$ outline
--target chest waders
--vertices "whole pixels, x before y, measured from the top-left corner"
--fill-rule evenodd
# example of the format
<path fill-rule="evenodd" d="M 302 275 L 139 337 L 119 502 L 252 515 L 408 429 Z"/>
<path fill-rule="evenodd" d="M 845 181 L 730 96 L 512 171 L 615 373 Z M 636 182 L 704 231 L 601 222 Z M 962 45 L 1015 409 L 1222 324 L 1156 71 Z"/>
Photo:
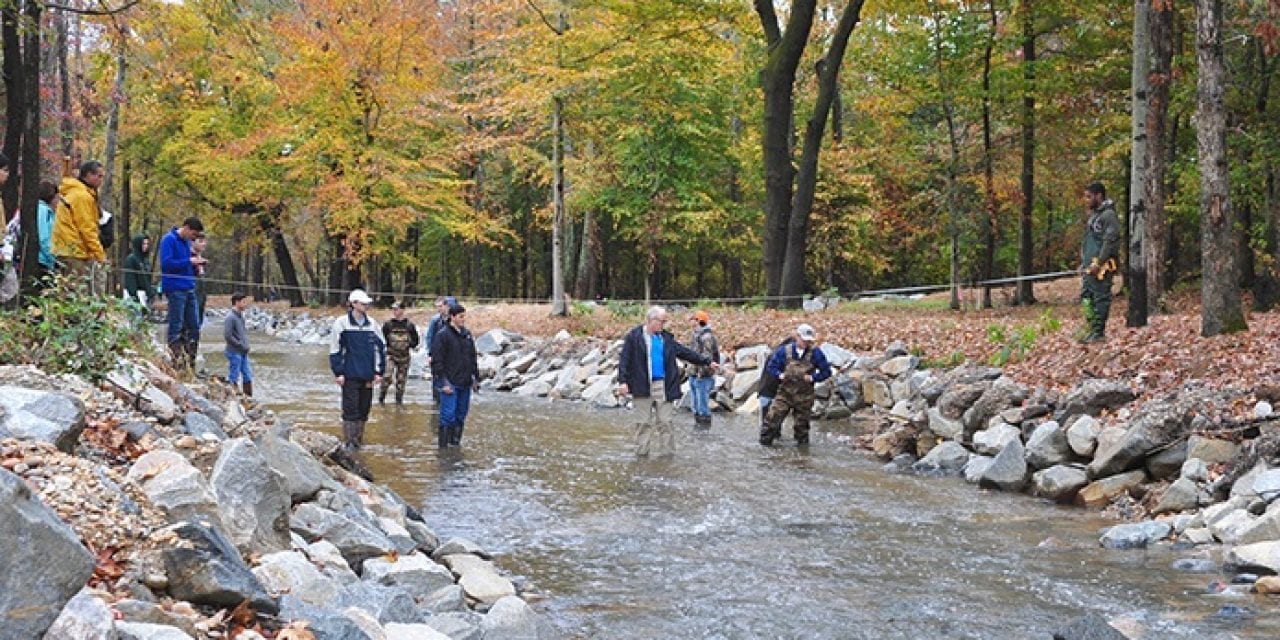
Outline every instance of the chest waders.
<path fill-rule="evenodd" d="M 794 433 L 797 444 L 803 445 L 809 443 L 810 416 L 815 399 L 814 390 L 814 383 L 805 380 L 805 376 L 815 374 L 816 368 L 812 361 L 813 347 L 809 347 L 801 358 L 796 358 L 792 349 L 787 350 L 787 361 L 784 368 L 783 377 L 777 394 L 769 407 L 765 422 L 760 434 L 760 444 L 768 445 L 781 436 L 782 425 L 788 414 L 792 415 Z"/>
<path fill-rule="evenodd" d="M 406 386 L 408 370 L 411 362 L 411 340 L 408 327 L 392 329 L 387 336 L 387 346 L 386 350 L 388 369 L 387 374 L 382 379 L 379 396 L 379 403 L 384 405 L 388 389 L 394 381 L 396 392 L 395 400 L 397 405 L 402 404 Z"/>

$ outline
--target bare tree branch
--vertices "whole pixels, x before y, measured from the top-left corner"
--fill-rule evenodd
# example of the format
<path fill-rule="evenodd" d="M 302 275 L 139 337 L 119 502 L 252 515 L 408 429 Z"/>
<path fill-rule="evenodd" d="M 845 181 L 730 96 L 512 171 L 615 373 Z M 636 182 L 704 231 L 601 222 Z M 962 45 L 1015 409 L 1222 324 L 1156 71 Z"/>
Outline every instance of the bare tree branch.
<path fill-rule="evenodd" d="M 141 2 L 141 0 L 130 0 L 121 6 L 113 8 L 107 7 L 103 4 L 103 9 L 84 9 L 57 4 L 48 3 L 44 4 L 47 9 L 52 9 L 74 14 L 98 16 L 112 16 L 126 11 Z"/>
<path fill-rule="evenodd" d="M 526 0 L 526 2 L 529 6 L 540 18 L 547 27 L 557 35 L 563 36 L 564 34 L 562 30 L 557 27 L 550 21 L 548 17 L 536 3 L 532 0 Z"/>

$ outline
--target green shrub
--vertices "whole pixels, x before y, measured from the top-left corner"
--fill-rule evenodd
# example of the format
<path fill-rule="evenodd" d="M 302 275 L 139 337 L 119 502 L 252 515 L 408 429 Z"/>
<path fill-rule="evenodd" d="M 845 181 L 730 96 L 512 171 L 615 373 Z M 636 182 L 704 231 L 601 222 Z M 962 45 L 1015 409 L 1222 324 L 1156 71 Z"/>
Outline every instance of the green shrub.
<path fill-rule="evenodd" d="M 0 311 L 0 364 L 33 364 L 50 373 L 66 373 L 77 374 L 95 382 L 103 378 L 115 367 L 120 356 L 127 351 L 137 352 L 149 348 L 146 324 L 138 309 L 118 298 L 91 296 L 77 290 L 57 286 L 46 295 L 24 299 L 25 309 Z"/>

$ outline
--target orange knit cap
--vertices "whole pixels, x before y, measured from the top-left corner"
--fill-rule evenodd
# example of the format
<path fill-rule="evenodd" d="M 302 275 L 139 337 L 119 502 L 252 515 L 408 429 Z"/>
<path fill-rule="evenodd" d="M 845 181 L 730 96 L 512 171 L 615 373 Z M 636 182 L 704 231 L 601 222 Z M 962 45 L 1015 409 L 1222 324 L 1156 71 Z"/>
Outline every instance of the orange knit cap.
<path fill-rule="evenodd" d="M 694 315 L 694 319 L 701 323 L 708 323 L 710 319 L 709 314 L 703 310 L 698 310 Z"/>

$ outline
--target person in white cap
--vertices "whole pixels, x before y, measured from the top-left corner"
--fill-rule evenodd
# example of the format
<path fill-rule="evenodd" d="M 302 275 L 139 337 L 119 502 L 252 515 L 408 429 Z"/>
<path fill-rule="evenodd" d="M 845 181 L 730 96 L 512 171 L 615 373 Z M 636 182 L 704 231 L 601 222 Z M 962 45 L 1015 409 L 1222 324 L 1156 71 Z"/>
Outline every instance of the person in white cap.
<path fill-rule="evenodd" d="M 759 443 L 763 445 L 770 445 L 781 436 L 781 427 L 788 414 L 793 415 L 793 428 L 797 445 L 807 445 L 809 441 L 810 415 L 814 402 L 814 384 L 830 377 L 831 369 L 825 355 L 816 345 L 816 333 L 812 326 L 801 323 L 796 330 L 794 343 L 781 345 L 765 365 L 768 373 L 778 378 L 780 382 L 778 393 L 771 403 L 760 433 Z"/>
<path fill-rule="evenodd" d="M 350 311 L 335 320 L 331 334 L 330 365 L 337 384 L 342 388 L 343 434 L 344 446 L 350 451 L 362 446 L 364 429 L 368 419 L 375 386 L 379 385 L 385 371 L 386 351 L 378 326 L 366 315 L 372 300 L 363 289 L 354 289 L 349 295 Z"/>

